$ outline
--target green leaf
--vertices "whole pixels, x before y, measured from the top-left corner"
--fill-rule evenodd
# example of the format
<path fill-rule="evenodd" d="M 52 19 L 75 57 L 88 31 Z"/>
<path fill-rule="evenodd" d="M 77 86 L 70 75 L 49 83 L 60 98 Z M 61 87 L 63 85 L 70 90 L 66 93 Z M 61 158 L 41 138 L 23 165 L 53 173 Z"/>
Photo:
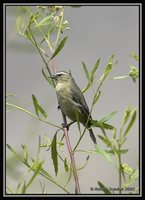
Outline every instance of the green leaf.
<path fill-rule="evenodd" d="M 114 111 L 112 112 L 100 120 L 99 122 L 106 122 L 107 121 L 114 116 L 117 112 L 118 111 Z"/>
<path fill-rule="evenodd" d="M 26 146 L 27 145 L 21 145 L 23 149 L 24 153 L 23 151 L 23 158 L 27 163 L 28 159 L 28 150 Z"/>
<path fill-rule="evenodd" d="M 21 193 L 24 194 L 26 193 L 26 185 L 25 181 L 24 181 Z"/>
<path fill-rule="evenodd" d="M 82 93 L 84 93 L 88 90 L 91 85 L 89 82 L 86 87 L 82 90 Z"/>
<path fill-rule="evenodd" d="M 64 44 L 65 44 L 68 37 L 65 37 L 60 43 L 53 54 L 49 60 L 49 61 L 53 59 L 61 50 L 64 46 Z"/>
<path fill-rule="evenodd" d="M 40 13 L 35 13 L 37 14 L 31 15 L 29 23 L 29 27 L 33 22 L 36 22 L 34 21 L 40 17 Z"/>
<path fill-rule="evenodd" d="M 64 163 L 64 167 L 66 172 L 68 172 L 70 168 L 69 164 L 68 163 L 66 158 L 65 157 Z"/>
<path fill-rule="evenodd" d="M 128 180 L 123 186 L 123 188 L 124 188 L 128 187 L 132 184 L 138 179 L 139 175 L 139 170 L 137 169 L 133 171 L 132 176 L 131 174 Z"/>
<path fill-rule="evenodd" d="M 122 127 L 126 124 L 130 117 L 130 115 L 132 110 L 130 106 L 128 106 L 125 110 L 123 117 Z"/>
<path fill-rule="evenodd" d="M 57 177 L 58 169 L 58 162 L 57 147 L 57 142 L 56 144 L 57 139 L 57 135 L 56 133 L 52 141 L 51 150 L 51 155 L 53 162 L 55 173 Z"/>
<path fill-rule="evenodd" d="M 53 13 L 52 13 L 45 18 L 40 21 L 35 27 L 37 27 L 47 25 L 51 23 L 51 17 L 55 14 Z"/>
<path fill-rule="evenodd" d="M 128 149 L 123 149 L 119 150 L 115 149 L 116 150 L 106 150 L 106 152 L 113 155 L 114 153 L 116 156 L 116 152 L 118 154 L 124 154 L 128 152 Z"/>
<path fill-rule="evenodd" d="M 32 96 L 33 102 L 36 114 L 38 117 L 38 103 L 36 98 L 33 94 Z"/>
<path fill-rule="evenodd" d="M 96 149 L 91 151 L 86 151 L 90 153 L 95 153 L 99 154 L 105 158 L 109 161 L 112 162 L 112 160 L 109 154 L 104 150 L 97 145 L 96 144 Z"/>
<path fill-rule="evenodd" d="M 35 110 L 37 116 L 39 117 L 39 115 L 38 110 L 46 119 L 47 115 L 46 112 L 44 110 L 40 105 L 39 103 L 38 105 L 38 102 L 35 96 L 35 95 L 32 94 L 33 103 Z"/>
<path fill-rule="evenodd" d="M 114 57 L 114 56 L 113 54 L 109 60 L 109 63 L 105 70 L 103 78 L 104 81 L 110 72 L 112 68 L 113 61 Z"/>
<path fill-rule="evenodd" d="M 123 137 L 124 137 L 128 134 L 134 123 L 135 122 L 137 113 L 136 110 L 133 110 L 132 113 L 132 117 L 124 133 Z"/>
<path fill-rule="evenodd" d="M 99 98 L 100 98 L 101 92 L 100 90 L 95 96 L 93 101 L 93 105 L 95 105 Z"/>
<path fill-rule="evenodd" d="M 19 16 L 16 21 L 16 28 L 19 34 L 23 34 L 22 33 L 24 29 L 25 23 L 24 25 L 24 20 Z"/>
<path fill-rule="evenodd" d="M 126 163 L 124 163 L 123 165 L 122 163 L 123 170 L 125 173 L 131 175 L 134 171 L 135 170 Z"/>
<path fill-rule="evenodd" d="M 44 77 L 48 82 L 49 84 L 53 86 L 53 82 L 51 78 L 50 78 L 46 75 L 45 70 L 47 68 L 42 68 L 42 73 Z"/>
<path fill-rule="evenodd" d="M 26 185 L 25 183 L 25 187 L 22 189 L 24 194 L 25 192 L 26 194 L 26 191 L 30 185 L 31 185 L 34 180 L 38 175 L 40 170 L 41 170 L 41 165 L 45 162 L 43 161 L 39 162 L 41 163 L 34 163 L 24 175 L 23 178 L 18 186 L 17 191 L 19 189 L 20 185 L 22 182 L 22 181 L 25 177 L 30 171 L 33 171 L 34 173 Z"/>
<path fill-rule="evenodd" d="M 115 127 L 107 123 L 102 123 L 102 125 L 103 129 L 112 130 L 115 128 Z"/>
<path fill-rule="evenodd" d="M 111 190 L 108 190 L 108 189 L 102 182 L 98 181 L 98 184 L 101 189 L 104 193 L 105 194 L 113 194 L 109 191 Z"/>
<path fill-rule="evenodd" d="M 39 134 L 39 139 L 37 152 L 36 161 L 37 163 L 39 160 L 40 151 L 41 145 L 41 138 Z"/>
<path fill-rule="evenodd" d="M 91 120 L 92 125 L 93 127 L 97 127 L 102 129 L 113 130 L 115 127 L 107 123 L 105 123 L 101 121 L 95 120 Z"/>
<path fill-rule="evenodd" d="M 6 145 L 7 147 L 18 159 L 19 160 L 23 162 L 23 158 L 20 156 L 22 155 L 20 155 L 8 144 Z"/>
<path fill-rule="evenodd" d="M 100 57 L 95 64 L 91 72 L 91 81 L 92 83 L 94 79 L 94 75 L 96 71 L 98 68 L 100 61 Z"/>
<path fill-rule="evenodd" d="M 105 137 L 101 136 L 103 135 L 98 135 L 98 136 L 107 146 L 111 146 L 111 144 L 110 140 L 109 140 Z"/>
<path fill-rule="evenodd" d="M 129 55 L 137 61 L 139 61 L 139 56 L 135 53 L 133 52 Z"/>
<path fill-rule="evenodd" d="M 130 77 L 127 75 L 123 75 L 125 76 L 120 76 L 114 77 L 112 78 L 116 80 L 117 79 L 122 79 Z"/>
<path fill-rule="evenodd" d="M 90 77 L 86 64 L 82 61 L 83 68 L 85 72 L 86 77 L 89 83 L 90 83 L 90 79 L 91 81 Z"/>

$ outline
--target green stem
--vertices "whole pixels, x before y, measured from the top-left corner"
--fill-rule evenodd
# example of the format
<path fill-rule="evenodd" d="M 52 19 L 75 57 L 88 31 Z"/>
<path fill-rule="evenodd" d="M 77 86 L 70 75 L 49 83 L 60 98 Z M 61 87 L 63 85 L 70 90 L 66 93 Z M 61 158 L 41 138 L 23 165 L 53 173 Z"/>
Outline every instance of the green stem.
<path fill-rule="evenodd" d="M 39 45 L 38 45 L 32 32 L 30 27 L 29 25 L 29 30 L 34 41 L 34 43 L 37 49 L 38 50 L 41 57 L 46 66 L 47 69 L 50 75 L 51 75 L 51 72 L 46 61 L 45 60 L 39 47 Z M 54 87 L 55 87 L 55 83 L 53 79 L 52 82 Z"/>
<path fill-rule="evenodd" d="M 46 120 L 40 118 L 35 115 L 27 110 L 26 110 L 23 108 L 15 105 L 7 102 L 6 105 L 9 106 L 13 107 L 22 111 L 28 114 L 36 119 L 37 119 L 48 124 L 60 129 L 61 127 L 49 122 Z"/>
<path fill-rule="evenodd" d="M 61 19 L 60 23 L 57 35 L 55 43 L 55 48 L 54 48 L 55 50 L 58 43 L 60 36 L 62 25 L 64 17 L 64 10 L 63 8 L 62 13 Z"/>
<path fill-rule="evenodd" d="M 39 30 L 43 36 L 48 45 L 50 50 L 51 50 L 52 53 L 53 51 L 53 50 L 49 40 L 47 38 L 43 32 L 35 19 L 34 20 L 35 24 L 37 25 L 39 26 L 37 26 Z M 34 16 L 33 15 L 29 9 L 27 7 L 27 10 L 30 15 L 30 16 Z"/>
<path fill-rule="evenodd" d="M 118 144 L 118 151 L 119 149 L 118 157 L 119 171 L 118 170 L 119 174 L 119 194 L 123 193 L 122 192 L 122 175 L 121 177 L 122 170 L 121 159 L 120 148 L 120 144 Z"/>

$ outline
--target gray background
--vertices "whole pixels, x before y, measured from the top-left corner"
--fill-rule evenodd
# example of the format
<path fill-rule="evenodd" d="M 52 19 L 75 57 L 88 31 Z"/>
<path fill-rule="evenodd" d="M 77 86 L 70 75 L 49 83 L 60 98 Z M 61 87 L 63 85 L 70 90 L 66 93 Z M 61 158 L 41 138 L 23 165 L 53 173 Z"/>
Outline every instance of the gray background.
<path fill-rule="evenodd" d="M 139 40 L 138 39 L 139 35 L 138 22 L 139 11 L 137 6 L 85 6 L 78 8 L 72 8 L 68 6 L 65 10 L 65 19 L 68 20 L 71 29 L 66 33 L 69 37 L 65 46 L 61 52 L 56 58 L 58 70 L 64 70 L 68 71 L 71 69 L 72 74 L 82 90 L 86 86 L 87 82 L 82 66 L 82 60 L 85 62 L 90 70 L 98 58 L 101 58 L 101 62 L 95 79 L 98 79 L 107 65 L 109 57 L 114 53 L 118 62 L 112 71 L 110 79 L 114 76 L 118 76 L 127 75 L 129 71 L 129 65 L 132 64 L 136 66 L 139 65 L 128 55 L 132 52 L 138 53 Z M 44 64 L 34 47 L 17 33 L 15 25 L 16 17 L 20 15 L 20 10 L 14 6 L 6 6 L 6 93 L 13 93 L 17 95 L 16 97 L 10 97 L 8 101 L 14 103 L 34 112 L 32 101 L 32 94 L 35 94 L 38 100 L 48 113 L 48 119 L 52 122 L 59 125 L 62 123 L 61 114 L 57 109 L 57 101 L 54 89 L 48 85 L 41 73 L 41 70 Z M 107 81 L 102 88 L 102 95 L 100 99 L 93 110 L 92 117 L 98 120 L 115 110 L 119 112 L 109 122 L 115 125 L 119 131 L 124 110 L 129 104 L 138 109 L 138 82 L 135 84 L 129 77 L 128 79 Z M 30 156 L 35 156 L 38 143 L 38 137 L 41 136 L 42 143 L 46 142 L 44 138 L 47 134 L 51 139 L 57 129 L 46 125 L 20 111 L 16 110 L 6 114 L 6 143 L 11 145 L 19 151 L 21 151 L 21 144 L 26 144 L 29 150 Z M 97 182 L 99 180 L 109 187 L 118 187 L 118 173 L 114 166 L 99 155 L 91 154 L 88 165 L 78 173 L 81 187 L 81 193 L 96 193 L 91 191 L 89 187 L 98 187 Z M 124 155 L 122 161 L 128 164 L 134 168 L 138 168 L 138 118 L 136 123 L 129 136 L 125 148 L 129 149 L 128 153 Z M 27 168 L 26 168 L 11 155 L 8 150 L 7 155 L 8 162 L 7 165 L 7 184 L 15 191 L 19 180 Z M 31 186 L 31 188 L 28 192 L 41 193 L 39 179 L 45 182 L 48 193 L 63 193 L 63 191 L 53 185 L 40 177 L 36 181 L 36 184 Z M 42 149 L 40 157 L 46 159 L 45 166 L 53 176 L 54 174 L 53 166 L 50 153 Z M 94 148 L 93 144 L 87 133 L 86 133 L 80 145 L 79 149 L 83 149 L 90 150 Z M 76 124 L 71 127 L 69 134 L 73 145 L 76 143 L 79 135 Z M 60 183 L 64 184 L 64 180 L 67 180 L 68 175 L 64 171 L 63 165 L 59 163 L 59 170 L 58 179 Z M 76 153 L 76 162 L 79 167 L 83 165 L 88 154 L 82 153 Z M 85 98 L 90 108 L 93 92 L 90 90 L 85 93 Z M 74 184 L 72 180 L 68 187 L 73 192 Z M 96 135 L 101 133 L 100 129 L 94 128 L 94 132 Z M 99 145 L 103 147 L 102 142 L 98 139 Z"/>

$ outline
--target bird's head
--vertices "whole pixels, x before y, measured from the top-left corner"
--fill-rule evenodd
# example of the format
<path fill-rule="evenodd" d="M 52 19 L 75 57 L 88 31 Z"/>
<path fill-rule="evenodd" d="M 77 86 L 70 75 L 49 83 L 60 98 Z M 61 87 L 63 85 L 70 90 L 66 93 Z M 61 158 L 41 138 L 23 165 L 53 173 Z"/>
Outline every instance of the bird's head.
<path fill-rule="evenodd" d="M 56 81 L 56 84 L 61 83 L 63 83 L 71 81 L 73 79 L 71 75 L 72 74 L 67 73 L 69 72 L 61 71 L 59 71 L 55 73 L 56 74 L 49 77 L 53 79 Z"/>

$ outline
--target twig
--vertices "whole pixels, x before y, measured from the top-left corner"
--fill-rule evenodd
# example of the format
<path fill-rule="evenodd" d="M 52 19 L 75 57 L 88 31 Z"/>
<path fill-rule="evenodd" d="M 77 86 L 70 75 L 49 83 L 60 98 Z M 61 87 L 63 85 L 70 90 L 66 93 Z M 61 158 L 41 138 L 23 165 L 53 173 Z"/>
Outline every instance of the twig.
<path fill-rule="evenodd" d="M 19 106 L 6 102 L 6 105 L 9 106 L 14 107 L 14 108 L 22 111 L 35 118 L 43 122 L 53 126 L 60 129 L 61 127 L 56 125 L 52 123 L 47 121 L 48 120 L 42 119 L 40 118 L 29 111 Z"/>
<path fill-rule="evenodd" d="M 80 194 L 80 188 L 78 176 L 76 167 L 74 155 L 74 151 L 72 149 L 69 137 L 68 131 L 67 122 L 65 114 L 61 111 L 62 113 L 63 119 L 64 125 L 63 123 L 63 128 L 66 141 L 67 146 L 69 153 L 70 156 L 72 169 L 75 182 L 75 194 Z"/>

